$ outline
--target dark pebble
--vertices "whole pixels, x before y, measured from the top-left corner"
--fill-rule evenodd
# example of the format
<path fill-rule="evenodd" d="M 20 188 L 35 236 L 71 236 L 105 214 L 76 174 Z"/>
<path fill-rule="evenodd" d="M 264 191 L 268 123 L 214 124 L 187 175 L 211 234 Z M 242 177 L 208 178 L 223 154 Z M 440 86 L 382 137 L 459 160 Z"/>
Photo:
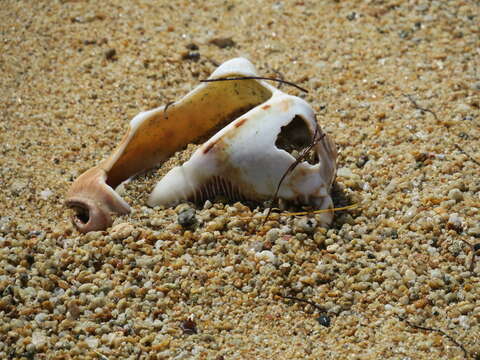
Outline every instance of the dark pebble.
<path fill-rule="evenodd" d="M 189 50 L 194 51 L 199 50 L 199 47 L 194 43 L 190 43 L 186 45 L 186 48 Z"/>
<path fill-rule="evenodd" d="M 369 159 L 370 158 L 366 155 L 361 155 L 358 159 L 356 163 L 356 165 L 358 168 L 362 168 L 366 163 Z"/>
<path fill-rule="evenodd" d="M 116 56 L 116 51 L 113 47 L 105 52 L 105 58 L 110 61 L 115 61 L 117 59 Z"/>
<path fill-rule="evenodd" d="M 357 18 L 357 14 L 354 12 L 350 13 L 348 16 L 347 14 L 347 19 L 350 21 L 352 21 L 356 19 Z"/>
<path fill-rule="evenodd" d="M 329 327 L 331 323 L 330 317 L 326 315 L 320 315 L 316 320 L 318 321 L 320 325 L 327 327 Z"/>
<path fill-rule="evenodd" d="M 198 52 L 190 52 L 190 51 L 183 54 L 182 55 L 182 60 L 188 60 L 196 62 L 200 59 L 200 53 Z"/>
<path fill-rule="evenodd" d="M 195 224 L 196 222 L 195 210 L 191 208 L 187 208 L 189 209 L 184 210 L 178 215 L 177 220 L 180 225 L 185 228 L 191 227 L 191 226 Z"/>
<path fill-rule="evenodd" d="M 193 320 L 189 319 L 186 320 L 181 322 L 180 326 L 183 331 L 184 334 L 189 334 L 187 335 L 195 334 L 197 333 L 197 329 L 196 324 Z"/>

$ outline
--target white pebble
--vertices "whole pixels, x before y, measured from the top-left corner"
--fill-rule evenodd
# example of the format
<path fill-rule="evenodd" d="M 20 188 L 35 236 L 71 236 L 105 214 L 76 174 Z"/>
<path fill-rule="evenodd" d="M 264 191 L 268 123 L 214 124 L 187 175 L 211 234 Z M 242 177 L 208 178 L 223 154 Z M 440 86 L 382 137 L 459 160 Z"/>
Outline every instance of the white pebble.
<path fill-rule="evenodd" d="M 448 194 L 448 196 L 449 198 L 458 202 L 462 201 L 464 198 L 463 194 L 459 189 L 455 188 L 451 190 L 450 190 Z"/>
<path fill-rule="evenodd" d="M 331 253 L 333 253 L 337 251 L 339 247 L 339 245 L 337 244 L 333 244 L 328 246 L 327 246 L 326 250 Z"/>
<path fill-rule="evenodd" d="M 43 200 L 47 200 L 52 194 L 53 196 L 53 192 L 49 189 L 48 188 L 40 192 L 40 198 Z"/>
<path fill-rule="evenodd" d="M 464 315 L 463 315 L 458 318 L 459 325 L 466 329 L 468 329 L 470 328 L 469 317 Z"/>
<path fill-rule="evenodd" d="M 413 206 L 406 211 L 406 212 L 404 216 L 404 220 L 411 220 L 417 213 L 417 207 Z"/>
<path fill-rule="evenodd" d="M 97 348 L 98 346 L 98 339 L 92 336 L 93 337 L 87 337 L 85 340 L 85 341 L 90 348 Z"/>
<path fill-rule="evenodd" d="M 406 281 L 414 281 L 416 278 L 416 273 L 410 269 L 408 269 L 405 273 L 404 277 Z"/>
<path fill-rule="evenodd" d="M 457 215 L 459 214 L 455 213 L 452 213 L 449 217 L 448 223 L 453 226 L 456 227 L 461 227 L 462 223 L 462 218 Z"/>
<path fill-rule="evenodd" d="M 34 320 L 38 323 L 44 322 L 46 320 L 47 316 L 45 313 L 40 313 L 35 316 Z"/>
<path fill-rule="evenodd" d="M 354 176 L 354 175 L 350 169 L 344 167 L 337 170 L 337 176 L 339 177 L 350 178 Z"/>
<path fill-rule="evenodd" d="M 41 348 L 46 343 L 47 339 L 45 335 L 42 331 L 37 330 L 33 332 L 32 337 L 32 344 L 37 348 Z"/>
<path fill-rule="evenodd" d="M 266 235 L 266 240 L 272 243 L 274 243 L 278 238 L 280 234 L 280 230 L 275 228 L 273 228 L 269 230 Z"/>
<path fill-rule="evenodd" d="M 273 263 L 276 261 L 276 257 L 272 252 L 268 250 L 265 250 L 255 254 L 256 257 L 263 260 L 268 262 Z"/>

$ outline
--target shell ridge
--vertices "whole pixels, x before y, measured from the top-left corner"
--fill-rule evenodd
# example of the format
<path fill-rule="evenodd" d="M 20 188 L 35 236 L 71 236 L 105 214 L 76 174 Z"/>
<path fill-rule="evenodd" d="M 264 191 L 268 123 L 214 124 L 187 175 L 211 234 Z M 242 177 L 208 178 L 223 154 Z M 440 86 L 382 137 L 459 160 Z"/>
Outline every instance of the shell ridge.
<path fill-rule="evenodd" d="M 197 203 L 205 201 L 208 199 L 213 199 L 217 196 L 225 196 L 229 200 L 240 200 L 246 198 L 240 190 L 238 186 L 235 185 L 230 181 L 220 176 L 214 176 L 205 182 L 201 185 L 193 192 L 191 196 L 184 197 L 185 199 Z"/>

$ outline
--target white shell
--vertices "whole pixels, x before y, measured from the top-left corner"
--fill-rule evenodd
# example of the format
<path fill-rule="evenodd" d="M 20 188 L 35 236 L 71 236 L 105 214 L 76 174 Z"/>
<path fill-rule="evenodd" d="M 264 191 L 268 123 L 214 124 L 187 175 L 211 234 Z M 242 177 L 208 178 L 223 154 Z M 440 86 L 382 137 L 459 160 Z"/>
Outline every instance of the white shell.
<path fill-rule="evenodd" d="M 316 125 L 313 111 L 303 100 L 285 94 L 265 82 L 252 78 L 256 76 L 254 67 L 247 59 L 237 58 L 226 62 L 215 70 L 209 79 L 214 80 L 227 78 L 248 77 L 251 79 L 202 83 L 176 102 L 138 114 L 131 122 L 126 134 L 111 155 L 79 176 L 70 187 L 65 203 L 75 211 L 72 221 L 80 232 L 104 230 L 113 223 L 112 214 L 126 214 L 130 212 L 130 206 L 114 189 L 129 178 L 161 164 L 173 154 L 189 144 L 212 135 L 218 127 L 228 125 L 204 144 L 184 166 L 172 170 L 157 186 L 150 199 L 150 205 L 162 204 L 169 205 L 185 200 L 202 200 L 222 193 L 232 199 L 246 199 L 260 201 L 272 199 L 281 177 L 294 161 L 293 156 L 275 146 L 277 135 L 281 132 L 279 139 L 281 147 L 290 151 L 290 144 L 285 139 L 284 133 L 298 135 L 295 127 L 300 120 L 302 145 L 309 142 Z M 332 207 L 329 191 L 334 178 L 336 153 L 334 145 L 326 135 L 315 148 L 319 164 L 314 166 L 303 162 L 286 178 L 280 189 L 279 198 L 311 204 L 320 209 Z M 324 219 L 331 219 L 331 214 L 327 214 Z M 296 125 L 283 128 L 287 124 Z"/>
<path fill-rule="evenodd" d="M 262 201 L 272 199 L 282 177 L 290 166 L 295 162 L 295 157 L 288 152 L 276 146 L 277 138 L 284 127 L 301 118 L 308 129 L 310 142 L 315 130 L 316 120 L 313 110 L 305 101 L 297 97 L 288 95 L 262 81 L 259 81 L 272 92 L 271 98 L 242 115 L 221 130 L 206 142 L 181 166 L 176 167 L 166 174 L 155 187 L 148 201 L 149 206 L 164 205 L 170 206 L 186 200 L 197 202 L 212 198 L 219 194 L 224 195 L 232 199 Z M 336 147 L 325 133 L 314 149 L 319 160 L 315 165 L 305 161 L 301 162 L 284 179 L 278 193 L 279 198 L 298 203 L 311 205 L 318 209 L 333 208 L 330 190 L 336 171 Z M 238 68 L 240 62 L 244 62 L 247 75 L 252 77 L 252 66 L 246 59 L 236 59 L 236 73 L 245 76 Z M 332 213 L 326 213 L 323 219 L 326 224 L 332 220 Z"/>

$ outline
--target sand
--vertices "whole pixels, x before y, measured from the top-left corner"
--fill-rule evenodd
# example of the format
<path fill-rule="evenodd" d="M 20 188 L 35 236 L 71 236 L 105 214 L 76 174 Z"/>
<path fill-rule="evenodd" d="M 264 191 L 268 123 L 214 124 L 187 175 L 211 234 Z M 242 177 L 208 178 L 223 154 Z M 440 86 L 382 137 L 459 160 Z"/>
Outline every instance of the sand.
<path fill-rule="evenodd" d="M 155 1 L 18 1 L 4 0 L 0 9 L 1 53 L 0 110 L 0 359 L 480 359 L 480 260 L 475 262 L 474 252 L 480 241 L 480 64 L 480 4 L 475 1 L 262 1 Z M 264 207 L 210 202 L 195 206 L 195 225 L 185 230 L 176 216 L 189 205 L 150 209 L 144 202 L 160 175 L 189 156 L 180 152 L 166 164 L 126 184 L 121 195 L 132 205 L 132 214 L 116 218 L 112 229 L 82 235 L 73 227 L 63 201 L 72 180 L 112 152 L 135 114 L 179 99 L 223 62 L 238 55 L 251 59 L 260 75 L 282 77 L 310 90 L 307 95 L 285 85 L 282 90 L 305 98 L 314 108 L 322 128 L 335 139 L 339 152 L 335 203 L 359 203 L 356 210 L 338 212 L 330 229 L 320 228 L 315 219 L 274 214 L 262 227 Z M 284 297 L 304 298 L 308 304 Z"/>

